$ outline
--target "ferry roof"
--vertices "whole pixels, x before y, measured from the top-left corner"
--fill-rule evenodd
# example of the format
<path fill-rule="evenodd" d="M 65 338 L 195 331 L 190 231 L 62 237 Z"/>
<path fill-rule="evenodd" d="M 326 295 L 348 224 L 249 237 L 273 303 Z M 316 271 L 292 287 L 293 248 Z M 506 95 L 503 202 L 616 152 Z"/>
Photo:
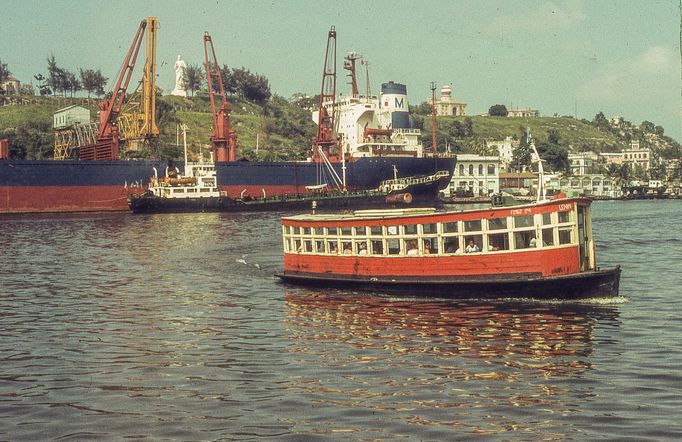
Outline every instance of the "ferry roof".
<path fill-rule="evenodd" d="M 358 210 L 351 213 L 333 214 L 302 214 L 282 218 L 282 221 L 295 222 L 350 222 L 397 219 L 414 218 L 437 215 L 439 216 L 456 214 L 459 215 L 472 215 L 471 218 L 484 218 L 492 217 L 490 213 L 499 212 L 507 212 L 511 210 L 519 210 L 553 206 L 557 204 L 568 204 L 577 203 L 578 205 L 589 206 L 592 201 L 587 198 L 581 198 L 566 198 L 547 200 L 518 205 L 480 208 L 472 209 L 439 211 L 434 208 L 410 208 L 392 209 Z M 480 216 L 483 212 L 486 216 Z"/>

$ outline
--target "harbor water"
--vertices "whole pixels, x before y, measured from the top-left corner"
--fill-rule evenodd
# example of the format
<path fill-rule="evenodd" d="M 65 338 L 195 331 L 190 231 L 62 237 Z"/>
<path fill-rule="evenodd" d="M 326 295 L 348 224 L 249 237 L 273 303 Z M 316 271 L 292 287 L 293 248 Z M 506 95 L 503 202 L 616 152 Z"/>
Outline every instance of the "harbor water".
<path fill-rule="evenodd" d="M 465 300 L 453 301 L 285 286 L 272 275 L 282 266 L 281 213 L 150 215 L 110 214 L 2 218 L 0 227 L 0 440 L 102 440 L 134 438 L 193 440 L 601 440 L 670 440 L 682 438 L 682 334 L 680 278 L 682 202 L 678 201 L 595 202 L 593 216 L 599 266 L 622 264 L 621 297 L 578 302 Z"/>

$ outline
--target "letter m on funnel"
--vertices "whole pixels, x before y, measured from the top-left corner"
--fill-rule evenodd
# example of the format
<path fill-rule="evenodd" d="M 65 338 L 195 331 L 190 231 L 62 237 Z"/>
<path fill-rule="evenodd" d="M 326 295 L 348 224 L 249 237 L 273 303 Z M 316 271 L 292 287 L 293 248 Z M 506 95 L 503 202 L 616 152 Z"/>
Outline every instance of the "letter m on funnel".
<path fill-rule="evenodd" d="M 397 98 L 399 97 L 395 97 L 395 107 L 398 108 L 403 108 L 404 106 L 404 104 L 403 97 Z"/>

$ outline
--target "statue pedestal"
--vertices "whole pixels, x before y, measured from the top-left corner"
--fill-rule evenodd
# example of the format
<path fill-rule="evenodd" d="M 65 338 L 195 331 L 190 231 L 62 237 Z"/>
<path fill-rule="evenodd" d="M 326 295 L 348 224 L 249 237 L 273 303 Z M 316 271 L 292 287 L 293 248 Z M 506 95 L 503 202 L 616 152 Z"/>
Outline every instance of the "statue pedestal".
<path fill-rule="evenodd" d="M 187 97 L 187 93 L 184 89 L 180 89 L 176 88 L 171 93 L 171 95 L 176 96 Z"/>

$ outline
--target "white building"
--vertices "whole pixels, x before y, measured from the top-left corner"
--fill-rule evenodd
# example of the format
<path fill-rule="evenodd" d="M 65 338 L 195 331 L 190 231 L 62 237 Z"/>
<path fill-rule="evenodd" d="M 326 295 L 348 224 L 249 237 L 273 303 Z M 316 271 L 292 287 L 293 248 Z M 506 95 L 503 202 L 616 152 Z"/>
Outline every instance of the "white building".
<path fill-rule="evenodd" d="M 491 148 L 496 148 L 501 162 L 500 167 L 502 171 L 507 171 L 513 159 L 513 153 L 514 149 L 518 147 L 520 143 L 519 141 L 514 139 L 510 136 L 508 136 L 503 140 L 485 140 L 486 147 Z"/>
<path fill-rule="evenodd" d="M 633 140 L 629 148 L 623 151 L 623 163 L 630 165 L 632 169 L 637 166 L 643 167 L 645 171 L 651 169 L 651 153 L 650 149 L 646 148 L 640 148 L 639 141 Z"/>
<path fill-rule="evenodd" d="M 599 156 L 593 152 L 589 151 L 590 152 L 583 152 L 574 154 L 570 153 L 568 155 L 568 159 L 570 164 L 571 170 L 573 175 L 584 175 L 590 173 L 595 165 L 599 163 Z"/>
<path fill-rule="evenodd" d="M 53 115 L 53 129 L 63 129 L 75 125 L 76 123 L 84 125 L 90 123 L 90 111 L 86 108 L 79 106 L 73 105 L 57 110 Z"/>
<path fill-rule="evenodd" d="M 474 196 L 487 196 L 493 193 L 499 193 L 499 181 L 500 165 L 501 161 L 499 156 L 483 156 L 472 154 L 457 154 L 457 162 L 450 185 L 445 189 L 444 193 L 446 197 L 454 196 L 458 194 L 469 194 L 473 193 Z"/>
<path fill-rule="evenodd" d="M 466 115 L 466 109 L 467 103 L 456 101 L 452 99 L 452 89 L 450 85 L 443 85 L 441 89 L 441 96 L 439 100 L 435 101 L 436 113 L 440 116 L 461 116 Z"/>
<path fill-rule="evenodd" d="M 622 193 L 616 184 L 615 179 L 599 174 L 586 174 L 582 175 L 568 177 L 564 176 L 553 176 L 546 185 L 547 191 L 559 191 L 571 194 L 576 194 L 590 196 L 619 197 Z"/>
<path fill-rule="evenodd" d="M 537 110 L 526 108 L 522 108 L 518 109 L 509 109 L 507 117 L 512 117 L 531 118 L 535 118 L 539 117 L 539 111 Z"/>

